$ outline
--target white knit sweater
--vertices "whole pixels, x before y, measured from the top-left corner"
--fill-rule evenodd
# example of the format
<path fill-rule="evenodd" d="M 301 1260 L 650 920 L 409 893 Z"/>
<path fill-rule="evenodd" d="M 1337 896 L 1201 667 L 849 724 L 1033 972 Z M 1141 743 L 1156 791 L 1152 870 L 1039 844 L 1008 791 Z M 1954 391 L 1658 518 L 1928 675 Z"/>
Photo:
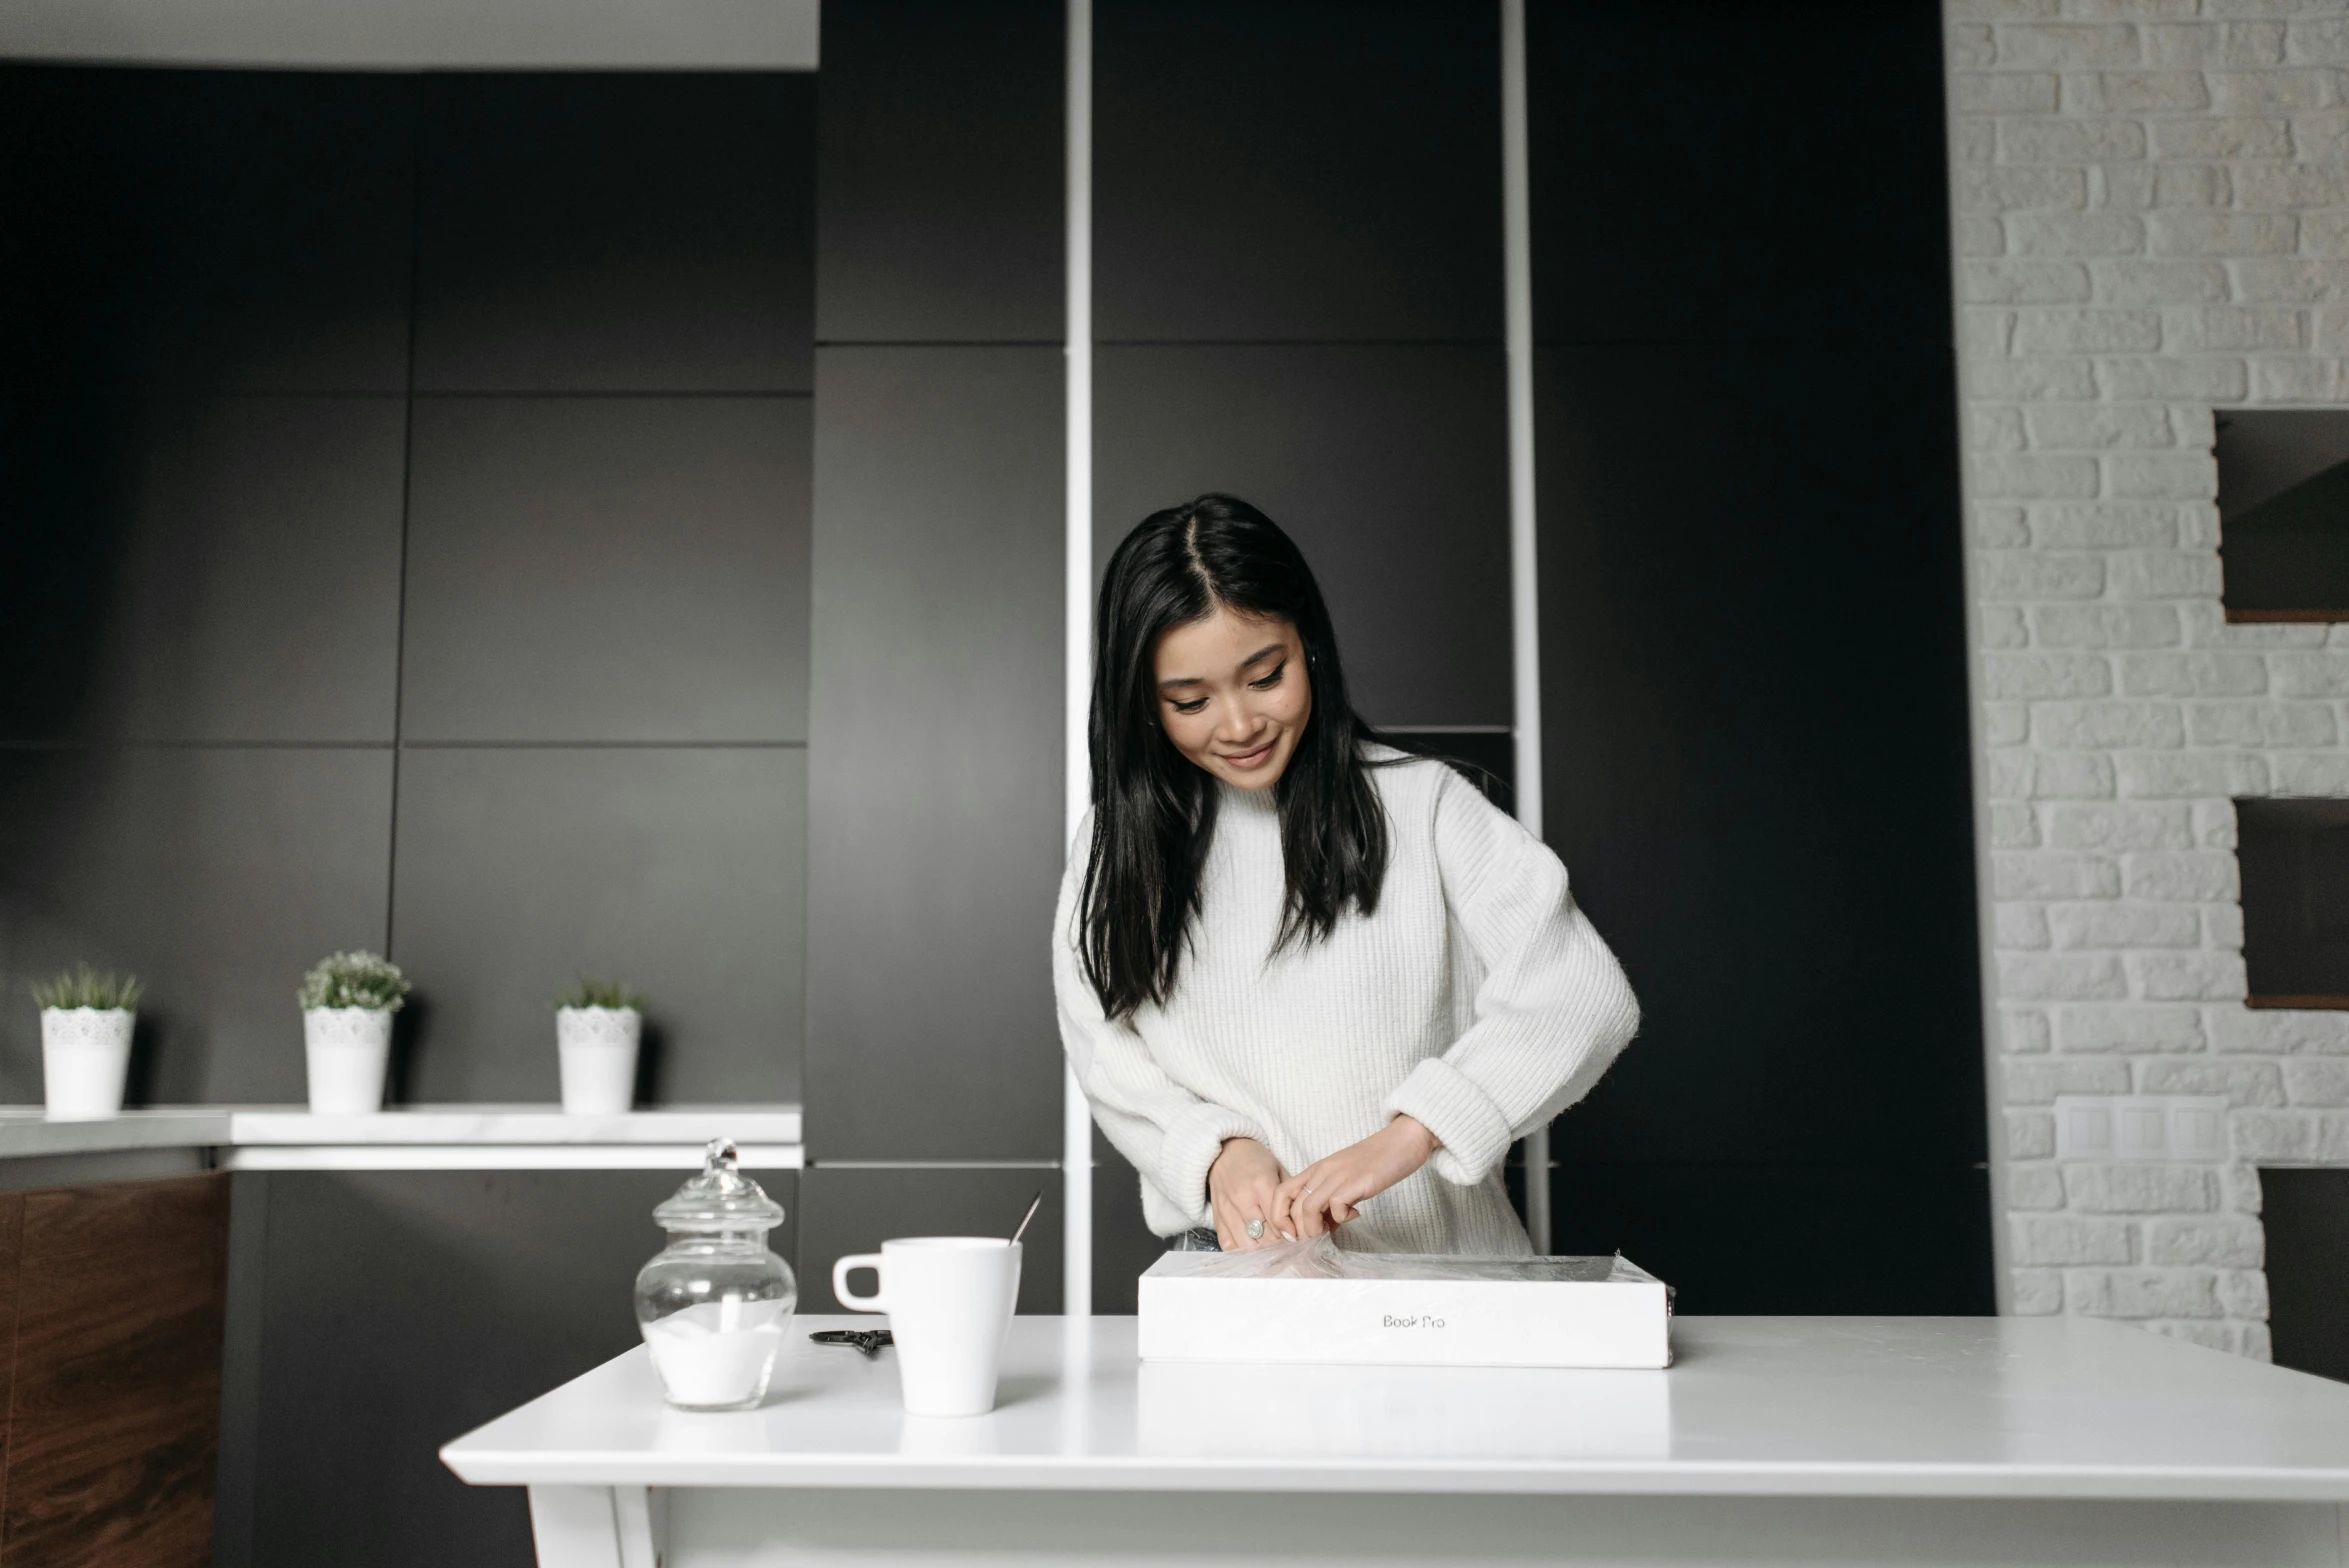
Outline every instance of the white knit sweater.
<path fill-rule="evenodd" d="M 1270 791 L 1222 790 L 1197 920 L 1169 1003 L 1143 1006 L 1127 1024 L 1107 1020 L 1077 958 L 1077 902 L 1092 828 L 1082 826 L 1061 889 L 1053 953 L 1063 1043 L 1101 1128 L 1141 1173 L 1145 1220 L 1162 1236 L 1212 1223 L 1205 1177 L 1225 1138 L 1245 1135 L 1265 1144 L 1289 1173 L 1377 1131 L 1399 1112 L 1418 1118 L 1442 1144 L 1429 1166 L 1366 1204 L 1337 1239 L 1353 1249 L 1523 1256 L 1530 1243 L 1507 1198 L 1499 1168 L 1511 1142 L 1585 1095 L 1636 1030 L 1639 1009 L 1618 963 L 1573 900 L 1559 859 L 1443 762 L 1411 759 L 1372 769 L 1391 827 L 1389 868 L 1375 915 L 1347 911 L 1328 940 L 1272 953 L 1285 895 L 1279 820 Z"/>

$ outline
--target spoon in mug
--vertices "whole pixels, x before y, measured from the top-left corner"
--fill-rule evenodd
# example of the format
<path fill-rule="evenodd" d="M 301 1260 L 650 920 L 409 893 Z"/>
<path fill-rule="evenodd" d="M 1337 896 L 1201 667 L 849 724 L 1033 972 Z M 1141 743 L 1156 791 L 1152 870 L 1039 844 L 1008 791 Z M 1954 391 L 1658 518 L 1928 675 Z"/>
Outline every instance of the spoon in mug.
<path fill-rule="evenodd" d="M 1009 1239 L 1009 1245 L 1017 1245 L 1022 1235 L 1040 1206 L 1042 1194 L 1040 1189 L 1034 1196 L 1018 1226 Z"/>

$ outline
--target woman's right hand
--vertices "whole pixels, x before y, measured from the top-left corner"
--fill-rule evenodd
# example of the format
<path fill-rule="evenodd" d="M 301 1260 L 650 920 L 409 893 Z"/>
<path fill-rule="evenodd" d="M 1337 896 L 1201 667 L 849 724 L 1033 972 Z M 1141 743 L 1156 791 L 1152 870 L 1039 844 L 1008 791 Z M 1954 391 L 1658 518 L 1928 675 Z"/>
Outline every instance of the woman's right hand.
<path fill-rule="evenodd" d="M 1272 1229 L 1273 1200 L 1286 1175 L 1268 1148 L 1248 1137 L 1227 1138 L 1208 1173 L 1208 1187 L 1219 1246 L 1226 1251 L 1250 1250 L 1291 1239 Z M 1261 1237 L 1250 1238 L 1247 1227 L 1250 1220 L 1261 1221 Z"/>

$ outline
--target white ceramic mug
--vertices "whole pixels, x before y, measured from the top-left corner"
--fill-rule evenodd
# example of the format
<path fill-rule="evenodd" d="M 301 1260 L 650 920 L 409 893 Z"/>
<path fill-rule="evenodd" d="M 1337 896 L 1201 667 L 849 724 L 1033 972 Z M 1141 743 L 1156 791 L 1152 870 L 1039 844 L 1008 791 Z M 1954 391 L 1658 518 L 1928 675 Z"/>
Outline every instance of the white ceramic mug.
<path fill-rule="evenodd" d="M 999 1237 L 921 1237 L 885 1241 L 880 1253 L 843 1256 L 833 1266 L 832 1281 L 835 1297 L 850 1310 L 887 1313 L 901 1375 L 902 1398 L 907 1414 L 926 1416 L 985 1415 L 994 1405 L 1001 1352 L 1017 1296 L 1022 1249 Z M 857 1296 L 848 1289 L 847 1275 L 858 1267 L 876 1270 L 880 1286 L 871 1296 Z"/>

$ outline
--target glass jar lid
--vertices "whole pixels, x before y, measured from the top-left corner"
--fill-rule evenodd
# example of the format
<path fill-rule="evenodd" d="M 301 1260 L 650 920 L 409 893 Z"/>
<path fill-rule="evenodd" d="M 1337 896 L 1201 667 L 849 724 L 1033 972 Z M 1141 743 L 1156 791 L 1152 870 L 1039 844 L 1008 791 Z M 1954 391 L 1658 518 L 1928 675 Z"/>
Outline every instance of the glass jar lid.
<path fill-rule="evenodd" d="M 768 1229 L 781 1223 L 786 1213 L 757 1183 L 738 1172 L 738 1151 L 732 1140 L 717 1138 L 706 1146 L 704 1171 L 684 1183 L 676 1193 L 656 1207 L 652 1216 L 665 1228 L 673 1230 Z"/>

